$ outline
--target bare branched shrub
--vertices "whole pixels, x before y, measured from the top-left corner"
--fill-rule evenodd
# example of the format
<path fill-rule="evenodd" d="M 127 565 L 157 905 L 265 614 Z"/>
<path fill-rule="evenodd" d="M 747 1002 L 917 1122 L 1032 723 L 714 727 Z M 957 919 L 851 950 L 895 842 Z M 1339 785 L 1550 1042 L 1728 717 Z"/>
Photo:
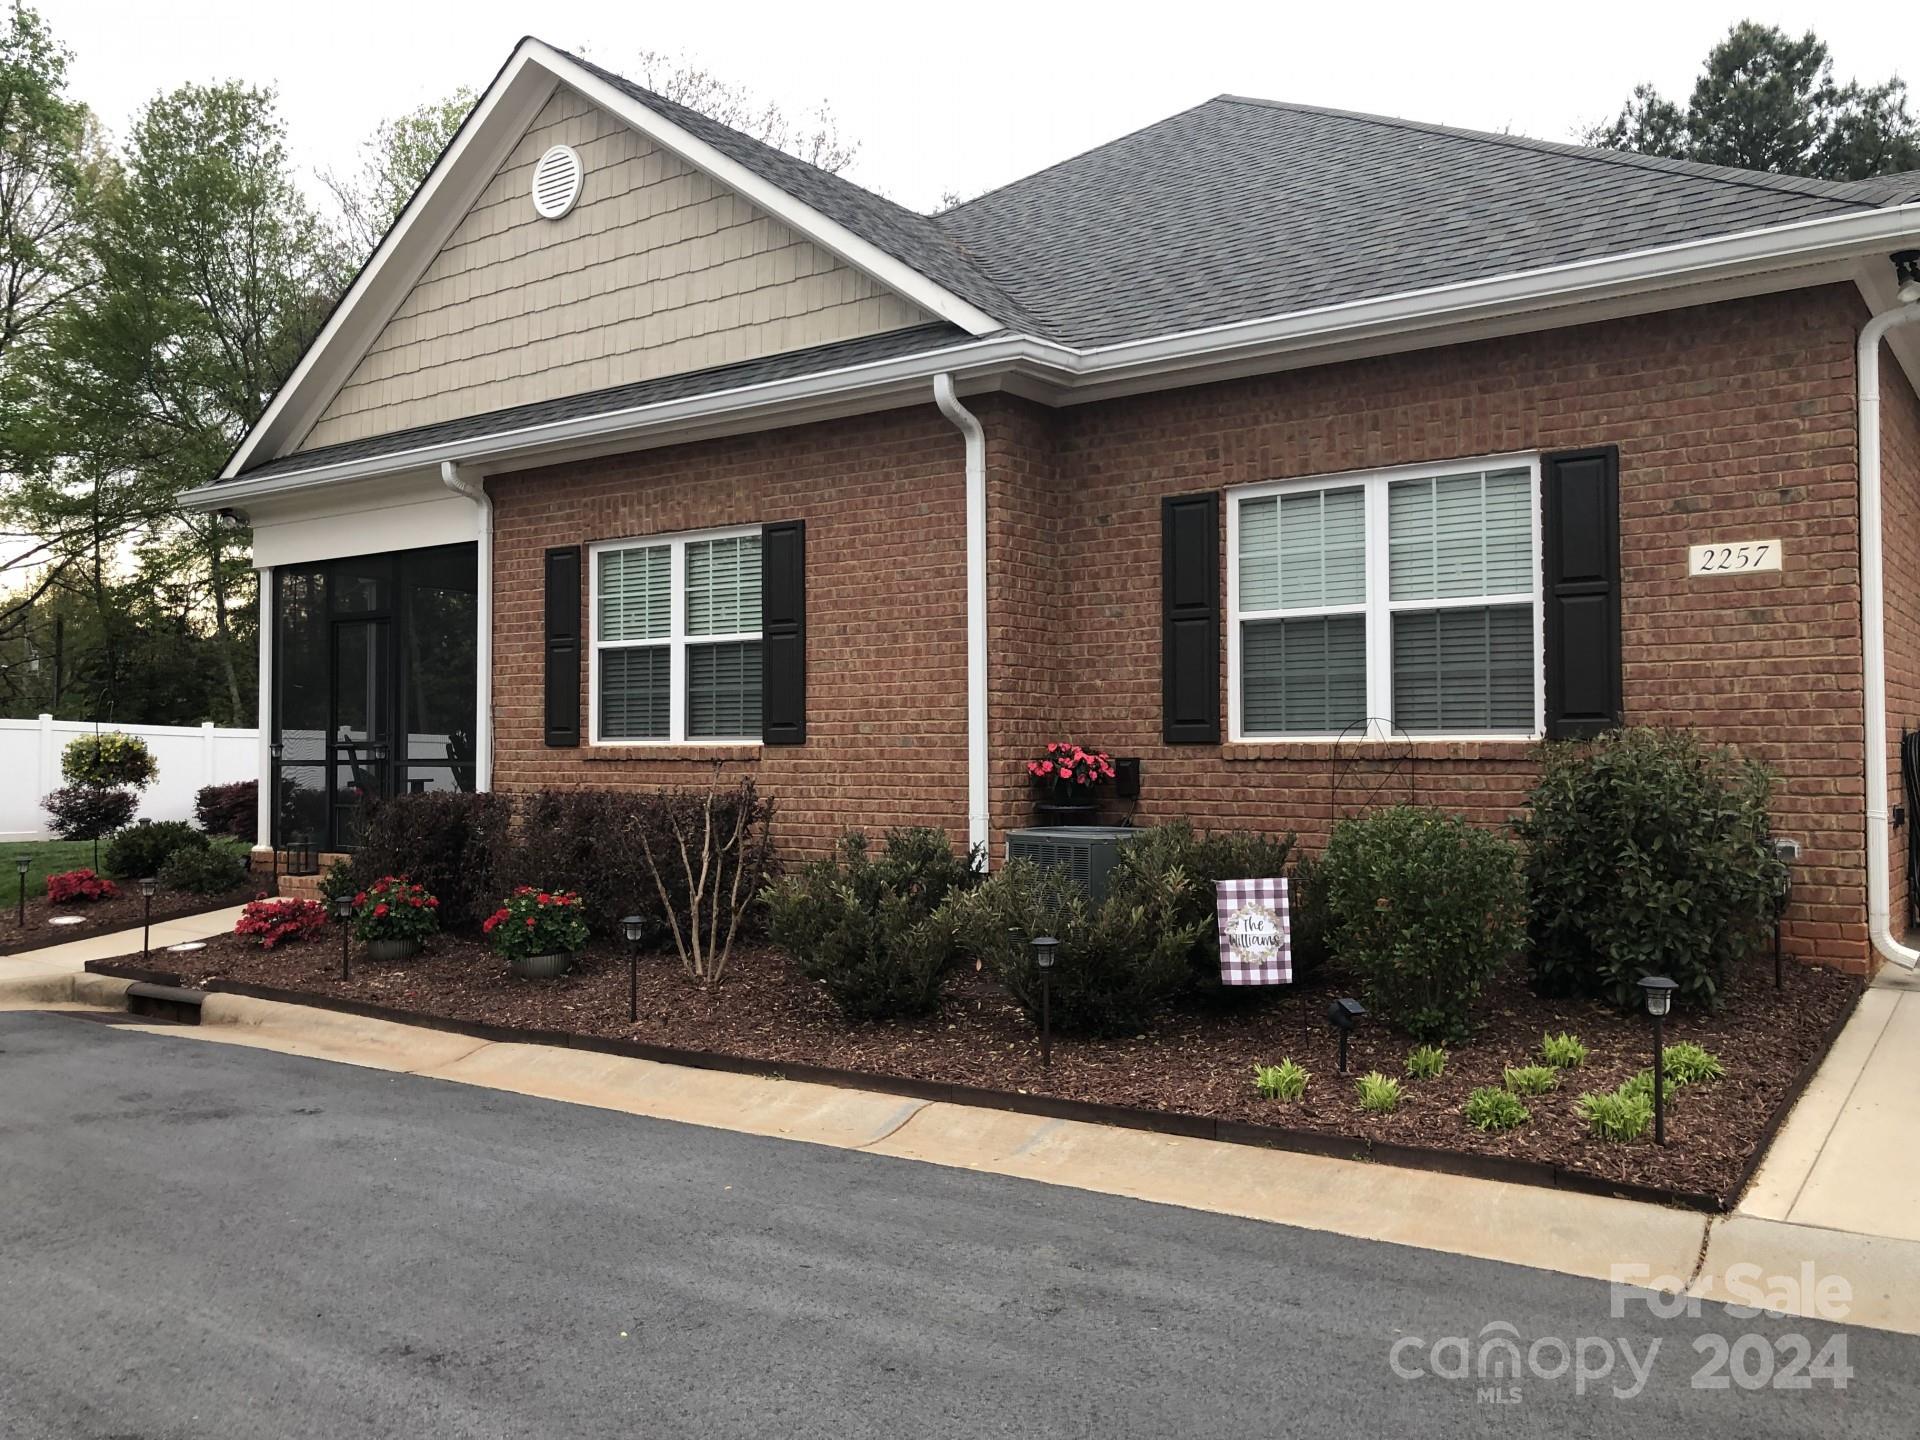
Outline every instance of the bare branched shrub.
<path fill-rule="evenodd" d="M 640 846 L 661 903 L 674 944 L 687 975 L 708 985 L 720 982 L 743 918 L 772 875 L 771 802 L 761 798 L 751 778 L 724 790 L 717 782 L 703 790 L 677 789 L 655 795 L 646 822 L 637 826 Z"/>

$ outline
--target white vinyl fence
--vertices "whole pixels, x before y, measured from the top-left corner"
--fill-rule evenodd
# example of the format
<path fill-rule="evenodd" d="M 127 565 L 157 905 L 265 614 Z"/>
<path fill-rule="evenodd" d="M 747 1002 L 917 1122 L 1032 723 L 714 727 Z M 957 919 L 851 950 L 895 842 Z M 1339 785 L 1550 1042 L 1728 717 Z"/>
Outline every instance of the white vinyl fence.
<path fill-rule="evenodd" d="M 102 733 L 113 729 L 145 740 L 158 766 L 157 779 L 140 794 L 139 818 L 192 820 L 195 794 L 202 786 L 258 778 L 258 730 L 216 727 L 210 722 L 198 727 L 136 725 L 101 722 Z M 96 733 L 92 722 L 57 721 L 43 714 L 36 720 L 0 719 L 0 840 L 42 839 L 50 834 L 41 800 L 64 783 L 61 771 L 61 753 L 72 738 Z"/>

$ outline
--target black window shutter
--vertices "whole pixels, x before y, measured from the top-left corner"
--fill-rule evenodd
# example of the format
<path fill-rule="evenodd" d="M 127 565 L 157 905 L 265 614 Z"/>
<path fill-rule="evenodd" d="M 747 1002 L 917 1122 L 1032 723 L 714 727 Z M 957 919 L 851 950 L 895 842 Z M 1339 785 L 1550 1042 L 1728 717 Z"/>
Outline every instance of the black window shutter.
<path fill-rule="evenodd" d="M 767 523 L 762 529 L 762 740 L 767 745 L 799 745 L 806 740 L 805 579 L 805 521 Z"/>
<path fill-rule="evenodd" d="M 1217 491 L 1162 499 L 1163 735 L 1168 744 L 1218 743 L 1220 739 L 1220 673 L 1219 496 Z"/>
<path fill-rule="evenodd" d="M 1620 592 L 1619 450 L 1612 446 L 1546 455 L 1543 461 L 1543 547 L 1546 732 L 1549 739 L 1588 739 L 1623 722 Z"/>
<path fill-rule="evenodd" d="M 581 551 L 578 546 L 549 548 L 545 553 L 544 668 L 544 743 L 549 747 L 577 747 L 580 743 L 580 668 L 582 652 L 581 599 Z"/>

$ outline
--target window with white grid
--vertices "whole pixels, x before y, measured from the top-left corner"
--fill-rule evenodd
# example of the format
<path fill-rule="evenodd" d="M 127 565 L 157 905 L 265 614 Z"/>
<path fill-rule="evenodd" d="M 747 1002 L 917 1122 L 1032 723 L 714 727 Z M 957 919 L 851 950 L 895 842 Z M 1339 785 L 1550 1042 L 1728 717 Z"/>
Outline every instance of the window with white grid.
<path fill-rule="evenodd" d="M 1232 739 L 1406 734 L 1418 737 L 1533 735 L 1541 731 L 1540 603 L 1537 462 L 1528 457 L 1444 467 L 1408 468 L 1254 487 L 1229 494 L 1229 678 Z"/>
<path fill-rule="evenodd" d="M 592 547 L 592 739 L 597 743 L 758 741 L 761 728 L 761 542 L 758 528 L 615 542 Z"/>

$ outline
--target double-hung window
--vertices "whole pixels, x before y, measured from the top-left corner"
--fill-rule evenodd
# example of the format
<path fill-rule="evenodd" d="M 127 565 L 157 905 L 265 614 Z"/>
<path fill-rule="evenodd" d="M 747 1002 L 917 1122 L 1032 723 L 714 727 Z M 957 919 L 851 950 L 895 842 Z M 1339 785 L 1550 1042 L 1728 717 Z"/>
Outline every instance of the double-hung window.
<path fill-rule="evenodd" d="M 1330 477 L 1243 489 L 1229 495 L 1229 664 L 1232 737 L 1238 739 L 1404 734 L 1435 737 L 1538 734 L 1542 728 L 1541 623 L 1537 463 L 1531 457 Z"/>
<path fill-rule="evenodd" d="M 758 528 L 614 542 L 592 548 L 592 739 L 597 743 L 758 741 L 761 734 L 761 540 Z"/>

